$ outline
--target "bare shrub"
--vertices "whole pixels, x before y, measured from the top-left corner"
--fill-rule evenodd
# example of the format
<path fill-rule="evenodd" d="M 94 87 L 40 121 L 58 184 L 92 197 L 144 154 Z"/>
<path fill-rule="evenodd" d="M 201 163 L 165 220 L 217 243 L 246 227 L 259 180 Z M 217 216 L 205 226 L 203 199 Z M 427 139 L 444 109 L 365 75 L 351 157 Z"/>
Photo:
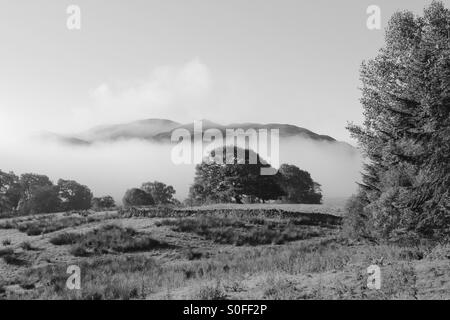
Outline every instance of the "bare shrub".
<path fill-rule="evenodd" d="M 222 288 L 219 281 L 216 281 L 215 285 L 212 285 L 208 284 L 200 286 L 196 293 L 193 296 L 194 299 L 201 300 L 225 300 L 226 298 L 226 294 Z"/>
<path fill-rule="evenodd" d="M 263 284 L 264 289 L 263 294 L 263 299 L 274 300 L 288 300 L 297 299 L 300 293 L 293 283 L 286 279 L 269 276 Z"/>
<path fill-rule="evenodd" d="M 65 232 L 57 235 L 56 235 L 50 239 L 50 243 L 54 244 L 55 245 L 64 245 L 73 244 L 77 242 L 81 237 L 81 235 L 76 233 L 69 233 Z"/>

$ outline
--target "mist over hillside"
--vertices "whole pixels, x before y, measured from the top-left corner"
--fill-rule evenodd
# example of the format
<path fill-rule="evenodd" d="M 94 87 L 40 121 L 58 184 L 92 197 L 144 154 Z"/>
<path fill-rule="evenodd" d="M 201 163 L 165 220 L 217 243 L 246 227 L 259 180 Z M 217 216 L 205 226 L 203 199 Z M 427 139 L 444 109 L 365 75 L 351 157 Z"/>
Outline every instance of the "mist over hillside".
<path fill-rule="evenodd" d="M 102 142 L 112 142 L 122 140 L 129 140 L 136 139 L 162 143 L 170 143 L 173 129 L 187 129 L 192 135 L 194 131 L 194 123 L 182 124 L 171 120 L 163 119 L 147 119 L 121 124 L 105 125 L 93 128 L 81 133 L 69 135 L 62 135 L 54 133 L 45 133 L 41 137 L 53 139 L 71 145 L 87 145 Z M 252 129 L 258 130 L 261 129 L 278 129 L 280 134 L 280 138 L 298 137 L 310 139 L 317 141 L 321 141 L 338 142 L 333 138 L 326 135 L 321 135 L 304 128 L 293 125 L 273 123 L 266 124 L 252 123 L 236 123 L 225 125 L 218 124 L 208 120 L 201 120 L 203 131 L 210 129 L 217 129 L 221 131 L 225 137 L 226 129 L 241 129 L 245 130 Z"/>
<path fill-rule="evenodd" d="M 55 181 L 59 178 L 74 179 L 90 187 L 96 196 L 111 194 L 119 203 L 126 189 L 139 186 L 145 181 L 158 180 L 174 186 L 177 192 L 175 196 L 181 200 L 185 199 L 194 177 L 195 164 L 174 165 L 170 156 L 174 144 L 157 142 L 143 138 L 160 134 L 170 128 L 177 128 L 179 124 L 169 121 L 156 121 L 160 126 L 148 126 L 155 120 L 145 120 L 130 124 L 98 127 L 93 129 L 81 136 L 67 137 L 63 140 L 58 137 L 39 139 L 25 139 L 2 148 L 0 168 L 5 171 L 13 171 L 17 174 L 32 172 L 45 174 Z M 357 149 L 348 144 L 313 133 L 302 128 L 280 125 L 280 163 L 290 163 L 310 172 L 314 180 L 322 185 L 324 199 L 348 197 L 355 192 L 360 175 L 362 159 Z M 80 137 L 93 139 L 97 142 L 87 142 Z M 258 125 L 262 127 L 276 127 L 279 125 Z M 203 128 L 210 127 L 211 123 Z"/>

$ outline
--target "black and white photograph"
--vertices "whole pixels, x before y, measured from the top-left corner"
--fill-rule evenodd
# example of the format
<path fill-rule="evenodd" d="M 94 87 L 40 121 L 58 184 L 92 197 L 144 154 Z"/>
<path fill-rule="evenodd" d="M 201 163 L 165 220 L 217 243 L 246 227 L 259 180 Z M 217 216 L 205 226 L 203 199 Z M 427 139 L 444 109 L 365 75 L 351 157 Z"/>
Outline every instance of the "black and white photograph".
<path fill-rule="evenodd" d="M 93 0 L 0 0 L 0 300 L 145 300 L 149 305 L 161 306 L 181 318 L 224 318 L 235 316 L 263 319 L 280 308 L 283 299 L 292 305 L 313 300 L 450 300 L 450 0 Z"/>

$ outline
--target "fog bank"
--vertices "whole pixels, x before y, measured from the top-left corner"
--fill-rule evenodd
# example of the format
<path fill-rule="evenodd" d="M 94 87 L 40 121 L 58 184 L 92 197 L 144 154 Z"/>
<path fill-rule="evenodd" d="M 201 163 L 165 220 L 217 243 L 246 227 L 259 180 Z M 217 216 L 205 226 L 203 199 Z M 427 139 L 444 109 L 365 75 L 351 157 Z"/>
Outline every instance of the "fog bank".
<path fill-rule="evenodd" d="M 48 175 L 55 183 L 60 178 L 75 180 L 90 187 L 95 196 L 112 195 L 119 204 L 126 189 L 140 186 L 142 182 L 157 180 L 174 186 L 177 192 L 176 197 L 181 201 L 185 199 L 194 177 L 195 164 L 174 165 L 171 159 L 172 145 L 155 144 L 139 140 L 132 140 L 77 147 L 59 144 L 55 142 L 32 139 L 22 139 L 2 145 L 0 149 L 0 169 L 4 171 L 13 171 L 17 174 L 32 172 Z M 317 142 L 309 139 L 297 138 L 291 138 L 280 141 L 280 163 L 294 164 L 304 170 L 310 172 L 313 179 L 322 185 L 322 191 L 325 199 L 347 197 L 356 191 L 356 181 L 359 181 L 362 161 L 359 153 L 351 146 L 341 143 Z"/>

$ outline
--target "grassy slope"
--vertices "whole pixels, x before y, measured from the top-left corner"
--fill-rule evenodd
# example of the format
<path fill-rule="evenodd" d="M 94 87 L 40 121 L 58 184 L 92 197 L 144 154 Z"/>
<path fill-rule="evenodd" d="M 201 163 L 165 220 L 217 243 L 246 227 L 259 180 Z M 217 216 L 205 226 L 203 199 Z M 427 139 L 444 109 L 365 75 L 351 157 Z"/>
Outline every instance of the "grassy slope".
<path fill-rule="evenodd" d="M 333 215 L 342 216 L 343 212 L 343 207 L 339 205 L 335 204 L 323 204 L 319 205 L 309 204 L 261 204 L 217 204 L 195 207 L 191 209 L 203 211 L 204 210 L 229 209 L 277 209 L 286 211 L 290 212 L 309 213 L 316 213 L 329 214 Z"/>
<path fill-rule="evenodd" d="M 14 265 L 14 260 L 0 258 L 0 296 L 7 298 L 40 298 L 169 299 L 190 299 L 194 298 L 207 299 L 234 298 L 239 299 L 308 299 L 312 298 L 339 299 L 393 299 L 404 298 L 413 299 L 450 298 L 450 248 L 445 246 L 432 248 L 424 247 L 404 248 L 393 246 L 349 243 L 340 237 L 338 229 L 326 228 L 321 236 L 275 245 L 238 246 L 218 243 L 199 235 L 196 228 L 181 231 L 173 230 L 171 223 L 161 224 L 162 218 L 118 218 L 113 215 L 97 214 L 97 219 L 86 219 L 85 223 L 37 236 L 29 236 L 15 229 L 0 229 L 0 244 L 7 239 L 12 242 L 0 249 L 10 248 L 14 250 L 14 258 L 27 263 Z M 70 253 L 71 245 L 53 245 L 49 241 L 59 234 L 68 232 L 87 233 L 111 223 L 135 229 L 138 235 L 149 234 L 151 238 L 169 244 L 168 248 L 159 248 L 130 253 L 107 252 L 103 254 L 86 257 L 76 257 Z M 65 290 L 66 269 L 69 264 L 79 264 L 83 271 L 82 293 Z M 366 289 L 367 267 L 375 263 L 382 268 L 382 289 L 378 291 Z M 33 248 L 22 244 L 28 241 Z"/>

